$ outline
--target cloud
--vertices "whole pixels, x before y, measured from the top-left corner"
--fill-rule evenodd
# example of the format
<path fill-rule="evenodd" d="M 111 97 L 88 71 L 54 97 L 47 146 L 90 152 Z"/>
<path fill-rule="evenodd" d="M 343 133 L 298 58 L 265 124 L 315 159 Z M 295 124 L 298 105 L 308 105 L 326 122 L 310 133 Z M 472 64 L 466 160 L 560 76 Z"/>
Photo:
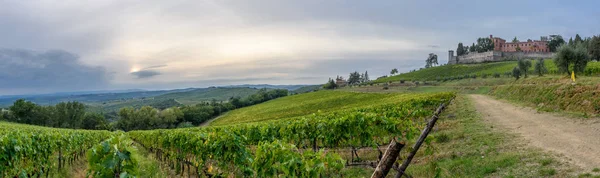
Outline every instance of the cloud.
<path fill-rule="evenodd" d="M 152 69 L 165 67 L 168 65 L 154 65 L 156 66 L 151 66 L 141 69 L 143 70 Z"/>
<path fill-rule="evenodd" d="M 110 77 L 104 68 L 88 66 L 80 63 L 79 56 L 75 54 L 60 50 L 54 50 L 42 52 L 22 49 L 0 49 L 0 84 L 0 89 L 16 89 L 33 88 L 39 91 L 44 90 L 61 90 L 84 89 L 92 89 L 105 87 L 107 82 Z"/>
<path fill-rule="evenodd" d="M 135 76 L 139 79 L 145 78 L 149 78 L 155 76 L 160 75 L 161 73 L 157 71 L 153 70 L 142 70 L 135 72 L 131 72 L 131 74 Z"/>

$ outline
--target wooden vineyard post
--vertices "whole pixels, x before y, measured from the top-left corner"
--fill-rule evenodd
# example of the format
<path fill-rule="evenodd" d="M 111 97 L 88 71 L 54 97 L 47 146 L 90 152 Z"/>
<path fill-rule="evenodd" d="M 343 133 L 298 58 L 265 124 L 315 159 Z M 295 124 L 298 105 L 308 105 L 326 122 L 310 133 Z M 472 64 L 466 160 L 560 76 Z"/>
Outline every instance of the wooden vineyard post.
<path fill-rule="evenodd" d="M 395 137 L 388 146 L 388 147 L 382 158 L 378 164 L 376 168 L 371 177 L 372 178 L 381 178 L 386 177 L 389 171 L 393 166 L 401 150 L 404 146 L 404 144 L 398 142 Z"/>
<path fill-rule="evenodd" d="M 433 128 L 435 124 L 439 117 L 437 116 L 445 109 L 446 105 L 444 102 L 440 107 L 438 107 L 431 119 L 428 123 L 427 125 L 422 132 L 422 133 L 416 143 L 414 144 L 413 149 L 403 163 L 397 170 L 398 172 L 395 177 L 398 178 L 402 177 L 402 176 L 413 158 L 424 141 Z"/>

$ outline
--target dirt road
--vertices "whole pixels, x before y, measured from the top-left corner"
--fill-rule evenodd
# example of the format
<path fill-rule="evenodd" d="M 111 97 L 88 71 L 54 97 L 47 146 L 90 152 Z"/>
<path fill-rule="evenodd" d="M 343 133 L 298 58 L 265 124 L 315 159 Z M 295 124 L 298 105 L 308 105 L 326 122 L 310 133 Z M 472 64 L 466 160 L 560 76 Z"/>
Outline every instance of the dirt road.
<path fill-rule="evenodd" d="M 597 119 L 591 119 L 587 121 L 557 116 L 546 113 L 538 113 L 534 109 L 528 108 L 518 107 L 506 102 L 496 100 L 488 96 L 482 95 L 469 95 L 472 99 L 476 109 L 482 116 L 487 121 L 511 132 L 518 133 L 528 141 L 528 144 L 556 153 L 561 154 L 569 159 L 565 161 L 573 163 L 588 171 L 594 168 L 600 168 L 600 121 Z"/>

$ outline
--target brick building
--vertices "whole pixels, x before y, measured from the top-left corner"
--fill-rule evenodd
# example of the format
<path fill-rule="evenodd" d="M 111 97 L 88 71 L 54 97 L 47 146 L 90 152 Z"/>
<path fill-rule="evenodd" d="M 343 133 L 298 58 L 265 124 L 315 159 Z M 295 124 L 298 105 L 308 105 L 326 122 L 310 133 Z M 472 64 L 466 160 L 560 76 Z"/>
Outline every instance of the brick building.
<path fill-rule="evenodd" d="M 490 35 L 490 40 L 491 38 L 494 44 L 494 51 L 511 52 L 517 52 L 517 48 L 519 48 L 524 52 L 550 52 L 547 46 L 548 41 L 543 38 L 541 39 L 543 40 L 533 40 L 529 39 L 525 42 L 515 42 L 517 43 L 509 42 L 507 43 L 504 39 Z"/>

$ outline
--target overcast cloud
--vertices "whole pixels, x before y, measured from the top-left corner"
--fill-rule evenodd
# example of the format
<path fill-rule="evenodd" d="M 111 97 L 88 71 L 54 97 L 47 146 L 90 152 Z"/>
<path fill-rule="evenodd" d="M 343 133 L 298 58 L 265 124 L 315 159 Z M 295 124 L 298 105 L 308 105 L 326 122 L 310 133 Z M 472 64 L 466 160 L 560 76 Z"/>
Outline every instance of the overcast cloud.
<path fill-rule="evenodd" d="M 494 35 L 509 39 L 516 36 L 521 39 L 537 39 L 543 35 L 560 34 L 568 38 L 578 33 L 584 36 L 600 33 L 599 13 L 597 1 L 502 1 L 489 1 L 469 0 L 454 2 L 438 0 L 422 2 L 389 0 L 377 1 L 308 0 L 296 1 L 266 0 L 245 1 L 241 0 L 167 1 L 152 0 L 60 1 L 0 1 L 0 95 L 65 91 L 138 88 L 149 89 L 161 89 L 238 84 L 317 84 L 339 75 L 347 76 L 352 71 L 368 71 L 372 78 L 387 74 L 392 67 L 404 72 L 421 67 L 429 53 L 437 53 L 441 62 L 447 62 L 447 50 L 456 48 L 458 42 L 469 44 L 479 37 Z"/>

